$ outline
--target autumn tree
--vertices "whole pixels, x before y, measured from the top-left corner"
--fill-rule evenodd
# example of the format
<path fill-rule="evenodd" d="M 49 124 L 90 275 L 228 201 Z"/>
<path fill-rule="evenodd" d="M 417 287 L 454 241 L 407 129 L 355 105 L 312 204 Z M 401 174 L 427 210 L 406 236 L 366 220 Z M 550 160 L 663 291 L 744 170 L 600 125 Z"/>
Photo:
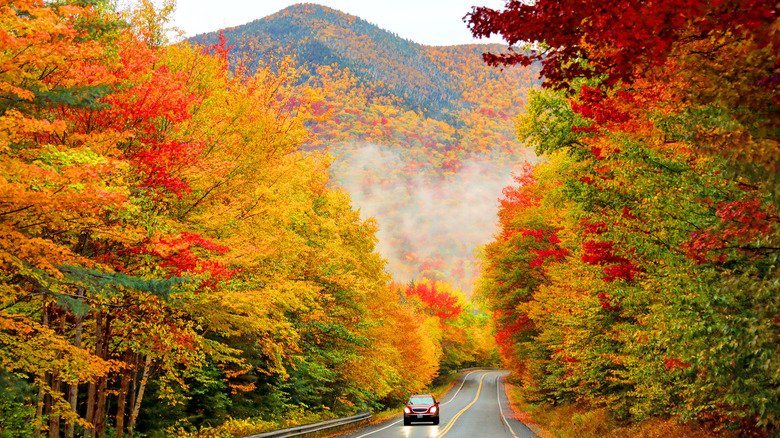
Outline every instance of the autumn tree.
<path fill-rule="evenodd" d="M 680 135 L 679 118 L 665 110 L 674 100 L 663 100 L 665 88 L 638 81 L 637 87 L 644 90 L 625 97 L 624 91 L 604 92 L 584 83 L 574 99 L 559 92 L 536 93 L 519 125 L 519 134 L 550 158 L 518 181 L 521 186 L 506 189 L 499 216 L 503 232 L 484 249 L 485 265 L 477 294 L 496 312 L 498 339 L 506 358 L 523 378 L 530 396 L 553 401 L 587 400 L 591 405 L 608 407 L 614 414 L 639 420 L 655 415 L 673 415 L 705 421 L 713 417 L 766 431 L 775 427 L 767 410 L 775 398 L 773 375 L 759 370 L 757 356 L 775 361 L 771 343 L 776 302 L 767 288 L 777 273 L 773 265 L 778 222 L 769 194 L 728 176 L 726 160 L 696 153 L 690 137 Z M 735 372 L 732 361 L 739 360 L 741 372 Z"/>
<path fill-rule="evenodd" d="M 491 65 L 527 65 L 541 61 L 544 86 L 571 91 L 576 78 L 599 78 L 599 86 L 604 88 L 635 87 L 639 78 L 647 78 L 656 83 L 666 83 L 668 92 L 687 105 L 680 116 L 698 118 L 702 123 L 691 124 L 688 129 L 697 137 L 696 148 L 726 158 L 730 169 L 774 194 L 774 203 L 778 202 L 778 171 L 776 167 L 778 148 L 776 107 L 778 102 L 778 74 L 777 5 L 769 1 L 667 2 L 660 4 L 640 2 L 610 2 L 593 5 L 575 1 L 550 0 L 527 4 L 511 1 L 503 11 L 476 6 L 466 20 L 475 37 L 498 34 L 514 47 L 530 43 L 542 43 L 537 47 L 500 53 L 486 53 L 483 58 Z"/>
<path fill-rule="evenodd" d="M 15 393 L 4 407 L 25 410 L 8 414 L 9 418 L 23 416 L 32 429 L 44 427 L 59 428 L 60 416 L 67 421 L 67 434 L 72 436 L 73 424 L 85 424 L 75 413 L 78 383 L 104 378 L 114 366 L 103 356 L 91 354 L 82 343 L 82 319 L 87 306 L 83 303 L 84 288 L 65 279 L 68 271 L 95 264 L 83 251 L 84 237 L 92 233 L 109 233 L 112 227 L 100 219 L 125 209 L 126 188 L 115 182 L 124 164 L 120 157 L 93 151 L 101 139 L 87 136 L 70 139 L 68 121 L 57 115 L 57 108 L 98 108 L 99 100 L 110 92 L 111 80 L 98 71 L 92 78 L 78 68 L 106 55 L 104 45 L 111 45 L 118 35 L 119 23 L 93 8 L 66 4 L 53 6 L 34 1 L 2 5 L 2 18 L 5 30 L 2 80 L 4 97 L 0 117 L 0 129 L 4 154 L 2 186 L 3 198 L 2 282 L 3 368 L 13 374 L 4 377 L 12 382 L 23 376 L 15 385 L 33 384 L 38 390 L 38 396 L 26 399 Z"/>
<path fill-rule="evenodd" d="M 425 388 L 438 373 L 445 341 L 454 344 L 452 362 L 488 358 L 490 343 L 478 329 L 488 324 L 442 288 L 417 303 L 391 289 L 384 261 L 376 251 L 377 221 L 361 218 L 345 191 L 333 188 L 329 167 L 334 160 L 326 153 L 302 147 L 314 137 L 308 128 L 330 115 L 321 106 L 328 92 L 350 81 L 303 85 L 300 72 L 288 57 L 253 66 L 228 64 L 230 47 L 224 38 L 212 47 L 168 46 L 164 36 L 174 3 L 165 1 L 160 9 L 145 0 L 134 10 L 120 15 L 106 2 L 51 2 L 33 1 L 0 5 L 4 45 L 0 89 L 0 229 L 0 356 L 2 388 L 0 425 L 18 436 L 130 436 L 161 431 L 187 418 L 186 428 L 222 421 L 235 414 L 271 419 L 306 408 L 322 416 L 373 406 Z M 376 123 L 359 122 L 369 136 L 385 136 L 390 128 L 377 117 Z M 442 321 L 456 328 L 454 337 L 442 332 Z M 431 139 L 438 123 L 423 122 Z M 374 101 L 377 114 L 394 110 Z"/>
<path fill-rule="evenodd" d="M 302 155 L 297 149 L 309 137 L 296 110 L 279 90 L 291 85 L 283 70 L 262 70 L 253 75 L 228 70 L 218 46 L 214 57 L 192 48 L 162 48 L 143 34 L 144 24 L 128 27 L 105 7 L 29 3 L 3 9 L 9 27 L 29 30 L 10 35 L 4 81 L 9 98 L 2 116 L 4 155 L 2 227 L 7 230 L 3 248 L 3 378 L 19 388 L 2 407 L 8 418 L 23 418 L 17 433 L 47 429 L 50 436 L 82 434 L 103 437 L 111 427 L 118 436 L 135 433 L 149 397 L 178 406 L 206 388 L 243 394 L 256 388 L 251 376 L 275 375 L 276 394 L 283 394 L 292 369 L 311 362 L 324 371 L 320 376 L 300 375 L 301 382 L 338 377 L 340 384 L 315 393 L 317 403 L 333 408 L 360 405 L 381 396 L 352 368 L 367 347 L 371 326 L 356 322 L 380 317 L 381 311 L 367 312 L 371 291 L 380 292 L 387 280 L 374 247 L 374 223 L 360 220 L 344 193 L 327 188 L 329 158 L 320 154 Z M 394 373 L 380 357 L 376 364 L 389 380 Z M 292 404 L 306 400 L 289 395 Z M 249 338 L 253 348 L 242 349 Z"/>
<path fill-rule="evenodd" d="M 484 56 L 492 65 L 541 62 L 546 87 L 560 91 L 537 93 L 519 124 L 520 137 L 551 159 L 533 173 L 549 187 L 540 199 L 570 211 L 564 229 L 571 238 L 568 255 L 551 266 L 544 283 L 534 290 L 533 301 L 523 306 L 537 331 L 533 341 L 546 347 L 546 355 L 522 356 L 511 349 L 519 340 L 503 340 L 511 359 L 533 367 L 528 388 L 544 399 L 580 399 L 635 419 L 664 415 L 730 424 L 770 435 L 775 429 L 776 381 L 769 369 L 776 360 L 772 346 L 777 301 L 772 297 L 776 272 L 778 213 L 777 209 L 776 126 L 777 75 L 776 6 L 768 3 L 708 2 L 649 4 L 637 2 L 599 4 L 597 8 L 577 2 L 536 2 L 532 5 L 511 2 L 503 12 L 477 7 L 468 18 L 475 35 L 502 34 L 512 45 L 537 42 L 527 50 Z M 502 205 L 502 214 L 559 225 L 558 215 L 536 215 L 536 209 L 509 210 Z M 485 286 L 497 283 L 497 260 L 491 260 L 483 274 Z M 519 304 L 486 295 L 502 316 Z M 509 254 L 530 259 L 538 249 L 520 248 Z M 567 306 L 556 305 L 556 298 L 568 297 Z M 511 316 L 506 327 L 522 320 Z"/>

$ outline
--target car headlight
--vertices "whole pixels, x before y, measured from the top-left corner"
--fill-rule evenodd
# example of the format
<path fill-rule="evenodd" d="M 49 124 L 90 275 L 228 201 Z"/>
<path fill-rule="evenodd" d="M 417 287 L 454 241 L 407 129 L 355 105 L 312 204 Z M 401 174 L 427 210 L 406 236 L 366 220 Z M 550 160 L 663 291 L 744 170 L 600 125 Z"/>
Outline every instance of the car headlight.
<path fill-rule="evenodd" d="M 404 407 L 404 412 L 408 414 L 412 412 L 411 411 L 409 407 Z"/>
<path fill-rule="evenodd" d="M 431 412 L 429 413 L 435 414 L 437 412 L 437 408 L 438 407 L 434 406 L 432 407 L 431 407 L 429 411 Z"/>

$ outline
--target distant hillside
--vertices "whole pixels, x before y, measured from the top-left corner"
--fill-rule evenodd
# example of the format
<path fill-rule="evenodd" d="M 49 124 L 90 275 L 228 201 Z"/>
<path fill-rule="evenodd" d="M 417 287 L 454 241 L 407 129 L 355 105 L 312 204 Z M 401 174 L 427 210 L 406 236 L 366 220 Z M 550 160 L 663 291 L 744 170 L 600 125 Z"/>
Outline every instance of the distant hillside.
<path fill-rule="evenodd" d="M 282 53 L 294 55 L 299 63 L 311 66 L 336 65 L 343 69 L 348 68 L 361 82 L 370 83 L 380 81 L 386 85 L 381 91 L 399 98 L 406 108 L 426 111 L 430 117 L 447 118 L 445 110 L 452 110 L 464 93 L 461 85 L 464 64 L 481 64 L 481 54 L 486 51 L 502 51 L 503 45 L 471 45 L 447 47 L 424 46 L 405 39 L 357 17 L 323 6 L 307 3 L 291 6 L 273 15 L 239 26 L 225 29 L 224 34 L 232 48 L 231 59 L 266 59 Z M 218 43 L 218 32 L 194 36 L 189 42 L 206 46 Z M 502 74 L 500 70 L 485 67 L 483 80 L 497 80 Z M 534 82 L 538 74 L 533 74 Z"/>
<path fill-rule="evenodd" d="M 283 56 L 292 57 L 300 75 L 300 83 L 323 90 L 324 98 L 314 109 L 324 117 L 308 126 L 315 139 L 307 147 L 329 151 L 336 159 L 331 168 L 334 178 L 351 194 L 355 206 L 366 216 L 376 216 L 380 226 L 380 250 L 389 262 L 388 270 L 400 281 L 422 276 L 449 280 L 469 292 L 476 270 L 473 255 L 476 246 L 489 241 L 494 232 L 496 201 L 521 161 L 536 157 L 517 142 L 513 119 L 523 109 L 528 89 L 538 86 L 538 67 L 497 69 L 486 66 L 481 59 L 482 52 L 506 49 L 498 45 L 424 46 L 400 37 L 356 17 L 314 4 L 298 4 L 265 18 L 222 31 L 231 48 L 230 59 L 250 66 Z M 218 42 L 218 32 L 193 37 L 189 42 L 210 47 Z"/>

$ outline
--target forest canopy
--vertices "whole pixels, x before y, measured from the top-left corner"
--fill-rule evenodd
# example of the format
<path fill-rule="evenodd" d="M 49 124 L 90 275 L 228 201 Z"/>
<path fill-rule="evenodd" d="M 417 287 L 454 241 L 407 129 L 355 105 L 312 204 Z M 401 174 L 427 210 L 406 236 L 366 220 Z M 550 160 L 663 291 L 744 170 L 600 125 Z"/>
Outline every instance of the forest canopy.
<path fill-rule="evenodd" d="M 778 212 L 780 68 L 777 4 L 768 1 L 598 2 L 540 0 L 533 3 L 509 2 L 505 9 L 474 8 L 467 20 L 475 36 L 498 34 L 512 45 L 534 42 L 536 50 L 483 56 L 493 66 L 541 62 L 544 90 L 532 93 L 526 113 L 518 119 L 518 136 L 546 159 L 539 166 L 526 166 L 504 193 L 499 212 L 501 231 L 482 251 L 483 268 L 476 293 L 494 312 L 500 348 L 506 363 L 520 375 L 529 397 L 554 403 L 580 403 L 607 410 L 625 422 L 663 416 L 708 425 L 710 430 L 746 436 L 777 435 L 780 400 L 778 376 L 780 218 Z"/>

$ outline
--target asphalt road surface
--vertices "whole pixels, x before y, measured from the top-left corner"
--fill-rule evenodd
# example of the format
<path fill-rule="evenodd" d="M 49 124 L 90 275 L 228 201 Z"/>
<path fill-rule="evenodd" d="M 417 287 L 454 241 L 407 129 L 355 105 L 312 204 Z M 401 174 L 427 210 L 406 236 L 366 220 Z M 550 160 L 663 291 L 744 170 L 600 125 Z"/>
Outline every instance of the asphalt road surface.
<path fill-rule="evenodd" d="M 509 404 L 503 389 L 503 378 L 509 372 L 480 370 L 469 372 L 461 376 L 454 386 L 440 401 L 440 425 L 434 426 L 430 423 L 414 423 L 410 426 L 404 426 L 402 414 L 383 423 L 361 429 L 339 436 L 343 438 L 474 438 L 536 438 L 537 436 L 521 422 L 512 418 Z"/>

